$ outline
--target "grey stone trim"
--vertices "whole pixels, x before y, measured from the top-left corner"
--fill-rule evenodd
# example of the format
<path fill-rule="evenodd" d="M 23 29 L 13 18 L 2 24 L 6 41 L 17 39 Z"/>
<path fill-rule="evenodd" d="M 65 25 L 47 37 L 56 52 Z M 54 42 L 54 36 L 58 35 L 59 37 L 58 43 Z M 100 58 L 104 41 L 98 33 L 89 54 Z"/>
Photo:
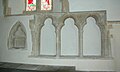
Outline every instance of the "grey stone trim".
<path fill-rule="evenodd" d="M 116 24 L 120 24 L 120 21 L 107 21 L 107 24 L 109 28 L 112 29 L 112 25 Z M 111 27 L 109 27 L 109 26 L 110 26 Z"/>
<path fill-rule="evenodd" d="M 11 15 L 11 9 L 12 8 L 8 7 L 8 0 L 3 0 L 4 13 L 4 16 Z"/>
<path fill-rule="evenodd" d="M 31 30 L 32 40 L 33 44 L 32 42 L 32 50 L 31 55 L 38 56 L 40 53 L 39 46 L 40 48 L 39 44 L 40 45 L 38 40 L 36 39 L 39 39 L 38 35 L 39 37 L 39 33 L 36 32 L 37 27 L 36 29 L 37 26 L 35 26 L 35 21 L 34 20 L 30 20 L 29 26 Z"/>
<path fill-rule="evenodd" d="M 62 12 L 69 12 L 69 1 L 67 0 L 62 0 Z"/>
<path fill-rule="evenodd" d="M 110 52 L 111 50 L 109 44 L 110 46 L 108 31 L 106 20 L 106 11 L 89 11 L 87 12 L 75 12 L 63 13 L 65 12 L 61 13 L 63 12 L 59 13 L 58 12 L 56 13 L 57 12 L 49 13 L 40 13 L 35 15 L 35 19 L 32 21 L 30 21 L 30 26 L 32 37 L 32 41 L 33 45 L 32 48 L 32 56 L 38 56 L 36 57 L 40 56 L 40 52 L 39 54 L 40 48 L 40 43 L 39 39 L 40 41 L 41 28 L 43 27 L 44 23 L 44 22 L 47 18 L 51 18 L 53 20 L 53 24 L 55 28 L 56 32 L 57 39 L 55 40 L 57 40 L 56 47 L 57 49 L 56 54 L 56 58 L 60 58 L 61 56 L 60 52 L 61 50 L 61 29 L 64 25 L 64 21 L 68 18 L 73 18 L 75 22 L 75 24 L 79 30 L 79 56 L 76 56 L 82 58 L 82 57 L 84 58 L 88 57 L 89 58 L 107 58 L 111 57 Z M 92 56 L 88 56 L 84 57 L 83 54 L 83 28 L 86 24 L 86 19 L 89 17 L 93 17 L 96 21 L 96 23 L 100 29 L 101 33 L 101 51 L 102 49 L 101 54 L 103 54 L 99 57 Z"/>

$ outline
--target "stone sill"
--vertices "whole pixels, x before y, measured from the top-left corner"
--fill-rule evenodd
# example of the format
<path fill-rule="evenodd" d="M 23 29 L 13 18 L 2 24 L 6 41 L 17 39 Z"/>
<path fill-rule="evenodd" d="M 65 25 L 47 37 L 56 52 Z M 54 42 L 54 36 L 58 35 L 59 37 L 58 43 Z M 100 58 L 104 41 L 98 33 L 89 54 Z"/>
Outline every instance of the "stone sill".
<path fill-rule="evenodd" d="M 56 55 L 43 55 L 35 56 L 31 55 L 28 57 L 33 58 L 37 58 L 50 59 L 89 59 L 96 60 L 94 59 L 101 60 L 112 60 L 113 58 L 114 57 L 109 57 L 95 56 L 85 56 L 79 57 L 81 56 L 61 56 L 57 57 Z"/>

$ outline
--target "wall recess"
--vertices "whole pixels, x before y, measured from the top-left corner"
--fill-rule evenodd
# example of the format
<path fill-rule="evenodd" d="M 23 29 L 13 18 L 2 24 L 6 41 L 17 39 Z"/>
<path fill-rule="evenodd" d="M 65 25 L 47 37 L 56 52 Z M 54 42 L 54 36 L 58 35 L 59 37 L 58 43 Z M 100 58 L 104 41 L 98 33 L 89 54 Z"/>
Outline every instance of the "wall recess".
<path fill-rule="evenodd" d="M 8 48 L 22 49 L 26 47 L 26 35 L 25 28 L 21 22 L 19 21 L 18 20 L 15 24 L 15 26 L 14 24 L 10 31 L 8 41 Z"/>

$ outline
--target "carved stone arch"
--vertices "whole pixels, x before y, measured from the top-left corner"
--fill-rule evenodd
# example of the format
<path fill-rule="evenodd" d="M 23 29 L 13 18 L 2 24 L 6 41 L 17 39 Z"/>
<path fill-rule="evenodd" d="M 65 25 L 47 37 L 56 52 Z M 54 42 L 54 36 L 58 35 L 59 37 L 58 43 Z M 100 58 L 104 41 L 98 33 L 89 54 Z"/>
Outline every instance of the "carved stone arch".
<path fill-rule="evenodd" d="M 87 18 L 92 17 L 96 20 L 96 24 L 98 22 L 99 24 L 100 20 L 100 15 L 98 14 L 91 14 L 87 16 Z"/>
<path fill-rule="evenodd" d="M 101 56 L 101 34 L 100 27 L 96 24 L 97 22 L 95 18 L 91 16 L 87 16 L 86 19 L 87 17 L 86 22 L 86 23 L 84 27 L 83 26 L 83 31 L 84 31 L 82 35 L 83 35 L 83 42 L 82 40 L 83 46 L 83 56 L 88 56 L 86 55 L 90 56 L 88 55 L 92 56 L 96 55 L 97 56 Z M 96 46 L 94 45 L 96 42 L 97 45 Z M 96 50 L 92 52 L 92 51 L 89 50 Z M 95 32 L 95 36 L 94 34 Z M 95 38 L 97 39 L 94 39 Z"/>
<path fill-rule="evenodd" d="M 79 27 L 77 24 L 78 19 L 77 19 L 76 15 L 68 14 L 64 14 L 60 19 L 60 24 L 61 22 L 60 29 L 64 26 L 64 22 L 67 18 L 71 18 L 75 21 L 74 22 L 75 25 L 78 29 Z"/>
<path fill-rule="evenodd" d="M 87 18 L 91 17 L 95 19 L 96 23 L 96 24 L 99 28 L 102 33 L 103 29 L 105 30 L 105 23 L 104 25 L 101 21 L 101 16 L 98 14 L 91 14 L 87 16 L 83 19 L 84 21 L 82 25 L 82 30 L 87 23 L 87 21 L 86 23 Z"/>
<path fill-rule="evenodd" d="M 42 21 L 41 22 L 42 26 L 44 26 L 44 24 L 45 20 L 49 18 L 52 19 L 52 24 L 56 29 L 56 22 L 55 22 L 57 18 L 55 16 L 49 15 L 48 16 L 44 16 Z"/>
<path fill-rule="evenodd" d="M 59 31 L 61 31 L 60 36 L 61 34 L 61 41 L 60 39 L 61 47 L 60 52 L 60 56 L 77 56 L 75 57 L 79 56 L 79 30 L 75 22 L 76 21 L 74 16 L 70 15 L 66 15 L 62 20 L 61 22 L 62 22 L 61 30 Z M 70 50 L 72 51 L 69 51 Z"/>
<path fill-rule="evenodd" d="M 91 18 L 95 19 L 96 24 L 99 28 L 99 25 L 96 23 L 99 23 L 99 21 L 97 17 L 95 16 L 89 16 L 86 18 L 86 22 L 88 18 L 93 17 Z"/>
<path fill-rule="evenodd" d="M 87 18 L 91 17 L 95 19 L 96 20 L 96 24 L 99 28 L 101 33 L 101 56 L 103 57 L 107 56 L 108 51 L 107 53 L 108 50 L 109 52 L 107 44 L 107 33 L 106 22 L 101 20 L 103 19 L 101 18 L 103 18 L 100 14 L 94 13 L 96 14 L 92 13 L 94 14 L 90 14 L 86 16 L 83 20 L 85 20 L 85 22 L 83 22 L 82 27 L 82 31 L 84 27 L 87 23 L 87 21 L 86 23 Z M 105 51 L 106 51 L 106 52 L 105 53 Z"/>
<path fill-rule="evenodd" d="M 107 24 L 101 21 L 102 17 L 98 14 L 91 14 L 87 16 L 85 20 L 87 20 L 87 18 L 92 17 L 96 20 L 96 24 L 99 28 L 101 32 L 106 31 L 105 29 L 106 29 L 105 25 Z M 85 24 L 86 24 L 86 23 L 85 22 Z"/>
<path fill-rule="evenodd" d="M 87 19 L 90 17 L 94 18 L 96 22 L 97 25 L 97 20 L 98 20 L 96 16 L 92 15 L 89 15 L 83 18 L 82 29 L 82 31 L 84 27 L 87 23 Z"/>
<path fill-rule="evenodd" d="M 48 16 L 47 16 L 45 17 L 44 18 L 43 23 L 42 27 L 43 26 L 40 31 L 40 55 L 44 55 L 47 56 L 45 55 L 55 56 L 56 54 L 56 39 L 55 26 L 53 23 L 53 18 Z M 52 42 L 51 43 L 51 41 L 52 41 Z"/>
<path fill-rule="evenodd" d="M 100 25 L 100 18 L 101 18 L 99 14 L 92 14 L 88 15 L 85 19 L 86 22 L 87 18 L 91 17 L 95 19 L 97 25 L 100 27 L 101 23 Z"/>
<path fill-rule="evenodd" d="M 103 49 L 104 48 L 106 47 L 103 47 L 104 45 L 103 46 L 104 41 L 103 43 L 104 38 L 105 37 L 106 37 L 105 33 L 106 35 L 106 29 L 105 25 L 107 24 L 105 24 L 101 21 L 102 17 L 98 14 L 91 14 L 87 16 L 86 19 L 87 21 L 87 18 L 92 17 L 96 20 L 96 24 L 99 28 L 101 33 L 101 37 L 102 41 L 101 39 L 102 44 L 101 42 Z"/>
<path fill-rule="evenodd" d="M 19 21 L 17 21 L 13 26 L 10 31 L 8 41 L 8 48 L 15 48 L 19 49 L 20 48 L 25 48 L 26 46 L 26 31 L 24 25 Z"/>
<path fill-rule="evenodd" d="M 84 27 L 87 23 L 86 18 L 82 20 L 84 20 L 85 21 L 81 22 L 81 29 L 82 31 Z"/>
<path fill-rule="evenodd" d="M 106 31 L 106 29 L 105 25 L 102 25 L 98 24 L 99 28 L 101 32 L 102 33 Z"/>
<path fill-rule="evenodd" d="M 77 22 L 75 23 L 77 23 L 80 30 L 83 30 L 84 25 L 86 25 L 86 16 L 83 15 L 83 16 L 80 14 L 78 14 L 77 17 Z"/>

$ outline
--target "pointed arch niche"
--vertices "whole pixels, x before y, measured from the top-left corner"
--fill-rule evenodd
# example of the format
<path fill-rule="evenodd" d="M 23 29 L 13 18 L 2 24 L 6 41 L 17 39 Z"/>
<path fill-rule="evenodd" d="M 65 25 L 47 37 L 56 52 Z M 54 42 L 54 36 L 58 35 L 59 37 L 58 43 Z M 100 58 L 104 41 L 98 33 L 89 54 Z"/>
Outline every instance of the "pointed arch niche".
<path fill-rule="evenodd" d="M 83 31 L 84 31 L 83 34 L 83 56 L 101 56 L 101 33 L 99 28 L 96 23 L 96 20 L 92 17 L 88 17 L 86 21 L 87 21 L 87 24 L 84 26 Z"/>
<path fill-rule="evenodd" d="M 14 24 L 10 31 L 8 41 L 8 48 L 11 48 L 22 49 L 26 47 L 26 33 L 25 28 L 21 22 L 19 21 L 18 20 L 15 24 L 15 26 Z"/>
<path fill-rule="evenodd" d="M 51 18 L 47 18 L 44 23 L 44 25 L 41 30 L 41 34 L 40 47 L 40 55 L 56 55 L 56 39 L 55 28 L 52 23 L 52 19 Z"/>
<path fill-rule="evenodd" d="M 79 40 L 78 37 L 78 29 L 75 25 L 74 19 L 71 18 L 67 18 L 64 22 L 65 25 L 62 27 L 61 32 L 61 55 L 64 56 L 78 56 L 79 52 L 78 54 L 79 50 L 78 45 L 79 47 L 78 40 Z"/>

